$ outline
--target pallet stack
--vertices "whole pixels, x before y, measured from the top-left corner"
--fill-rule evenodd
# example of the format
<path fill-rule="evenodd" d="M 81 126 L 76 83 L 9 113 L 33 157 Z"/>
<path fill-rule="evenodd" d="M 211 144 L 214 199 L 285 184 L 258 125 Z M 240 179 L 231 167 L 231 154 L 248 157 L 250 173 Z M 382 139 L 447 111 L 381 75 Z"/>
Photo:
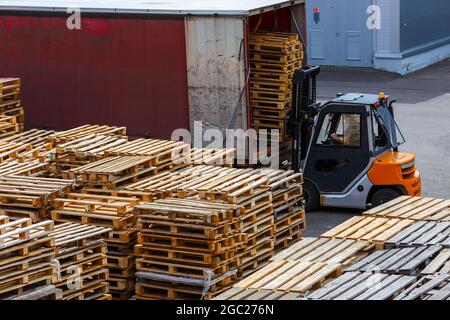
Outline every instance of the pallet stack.
<path fill-rule="evenodd" d="M 33 222 L 41 221 L 49 216 L 55 199 L 69 193 L 74 186 L 74 181 L 70 180 L 65 180 L 45 178 L 14 176 L 0 176 L 0 214 L 8 216 L 13 220 L 24 218 L 28 218 Z"/>
<path fill-rule="evenodd" d="M 272 194 L 269 189 L 268 184 L 269 178 L 254 169 L 239 169 L 200 165 L 182 169 L 175 172 L 166 172 L 125 187 L 126 190 L 151 193 L 155 199 L 172 197 L 200 199 L 213 203 L 232 204 L 241 207 L 244 213 L 241 217 L 242 228 L 241 232 L 247 234 L 246 249 L 241 255 L 241 262 L 239 268 L 239 275 L 243 276 L 262 266 L 274 253 L 274 220 L 272 200 Z"/>
<path fill-rule="evenodd" d="M 21 105 L 20 96 L 21 87 L 21 83 L 20 79 L 16 78 L 0 78 L 0 117 L 9 117 L 14 118 L 14 122 L 16 130 L 15 132 L 23 132 L 24 128 L 24 110 Z M 0 119 L 0 136 L 9 136 L 3 134 L 1 127 L 4 125 Z"/>
<path fill-rule="evenodd" d="M 278 251 L 286 248 L 297 241 L 301 239 L 301 233 L 306 227 L 305 212 L 303 202 L 303 189 L 302 191 L 303 175 L 300 173 L 296 173 L 292 171 L 288 171 L 268 169 L 261 169 L 260 172 L 269 178 L 269 187 L 272 193 L 273 212 L 275 221 L 275 250 Z"/>
<path fill-rule="evenodd" d="M 109 273 L 107 263 L 107 245 L 105 241 L 102 237 L 108 237 L 108 233 L 113 230 L 109 228 L 71 223 L 63 223 L 55 226 L 54 230 L 50 235 L 55 238 L 55 259 L 54 264 L 56 265 L 57 275 L 52 284 L 61 291 L 60 300 L 111 300 L 111 296 L 109 293 Z"/>
<path fill-rule="evenodd" d="M 109 272 L 109 284 L 110 292 L 114 298 L 123 299 L 129 299 L 132 295 L 134 291 L 134 278 L 135 270 L 134 247 L 136 243 L 137 232 L 136 227 L 136 218 L 134 212 L 134 207 L 141 201 L 133 197 L 120 197 L 88 194 L 84 193 L 72 193 L 67 195 L 67 198 L 61 198 L 55 199 L 55 210 L 51 211 L 51 216 L 54 221 L 78 223 L 96 226 L 111 228 L 112 230 L 106 238 L 108 248 L 107 257 L 107 265 Z"/>
<path fill-rule="evenodd" d="M 138 224 L 138 244 L 134 247 L 137 258 L 137 270 L 136 299 L 210 299 L 227 289 L 237 278 L 237 274 L 246 235 L 241 232 L 242 223 L 240 219 L 242 213 L 239 206 L 214 203 L 202 200 L 178 199 L 164 199 L 149 203 L 143 203 L 135 208 L 139 217 Z"/>
<path fill-rule="evenodd" d="M 251 96 L 252 118 L 252 127 L 258 131 L 261 129 L 278 129 L 280 142 L 284 142 L 286 138 L 286 118 L 291 107 L 292 93 L 292 82 L 294 71 L 302 67 L 303 54 L 303 50 L 297 34 L 276 32 L 268 32 L 262 31 L 251 33 L 249 41 L 251 73 Z"/>
<path fill-rule="evenodd" d="M 33 224 L 31 219 L 27 218 L 11 221 L 8 216 L 0 215 L 0 299 L 11 299 L 15 300 L 30 299 L 54 299 L 59 296 L 52 284 L 55 274 L 55 269 L 52 264 L 54 256 L 54 238 L 49 235 L 53 229 L 53 221 L 45 221 Z"/>

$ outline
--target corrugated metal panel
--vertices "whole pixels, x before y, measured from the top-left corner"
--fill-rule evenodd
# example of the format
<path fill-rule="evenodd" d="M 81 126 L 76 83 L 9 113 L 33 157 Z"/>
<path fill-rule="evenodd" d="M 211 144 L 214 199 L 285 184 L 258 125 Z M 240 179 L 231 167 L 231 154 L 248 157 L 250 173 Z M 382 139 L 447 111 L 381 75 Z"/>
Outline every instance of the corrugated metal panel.
<path fill-rule="evenodd" d="M 189 99 L 191 128 L 194 120 L 202 120 L 220 128 L 227 128 L 241 92 L 245 84 L 245 53 L 243 20 L 238 18 L 186 17 L 186 34 L 187 56 Z M 244 95 L 234 127 L 247 128 L 246 100 Z"/>
<path fill-rule="evenodd" d="M 258 13 L 264 11 L 268 11 L 286 6 L 290 6 L 299 3 L 304 3 L 304 0 L 293 0 L 289 1 L 283 0 L 216 0 L 212 1 L 200 0 L 128 0 L 126 1 L 120 0 L 29 0 L 2 0 L 0 3 L 0 10 L 19 10 L 42 11 L 66 11 L 66 8 L 71 7 L 81 8 L 85 12 L 134 13 L 171 14 L 203 14 L 212 15 L 216 14 L 227 15 L 249 15 Z"/>
<path fill-rule="evenodd" d="M 69 31 L 66 27 L 66 18 L 60 17 L 0 16 L 0 76 L 22 77 L 23 82 L 22 100 L 26 113 L 26 127 L 44 127 L 56 129 L 65 129 L 85 123 L 96 123 L 128 126 L 130 135 L 141 136 L 147 133 L 155 137 L 170 137 L 172 130 L 181 127 L 188 128 L 188 112 L 185 39 L 184 21 L 180 19 L 168 20 L 86 18 L 82 19 L 82 30 Z"/>

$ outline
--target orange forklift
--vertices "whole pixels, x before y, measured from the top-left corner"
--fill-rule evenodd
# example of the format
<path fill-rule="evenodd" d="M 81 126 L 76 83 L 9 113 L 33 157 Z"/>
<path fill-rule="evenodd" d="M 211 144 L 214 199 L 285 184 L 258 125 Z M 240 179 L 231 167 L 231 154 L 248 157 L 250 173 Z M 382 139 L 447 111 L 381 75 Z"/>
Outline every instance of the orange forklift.
<path fill-rule="evenodd" d="M 322 105 L 316 101 L 316 80 L 321 67 L 307 67 L 295 72 L 293 82 L 293 102 L 288 121 L 288 128 L 293 141 L 292 150 L 292 167 L 296 172 L 303 171 L 305 180 L 304 187 L 306 210 L 310 212 L 316 210 L 319 206 L 364 209 L 377 206 L 402 195 L 421 196 L 421 177 L 416 168 L 414 154 L 399 151 L 399 147 L 405 140 L 394 118 L 393 104 L 395 100 L 390 101 L 389 96 L 357 93 L 338 94 L 336 98 Z"/>

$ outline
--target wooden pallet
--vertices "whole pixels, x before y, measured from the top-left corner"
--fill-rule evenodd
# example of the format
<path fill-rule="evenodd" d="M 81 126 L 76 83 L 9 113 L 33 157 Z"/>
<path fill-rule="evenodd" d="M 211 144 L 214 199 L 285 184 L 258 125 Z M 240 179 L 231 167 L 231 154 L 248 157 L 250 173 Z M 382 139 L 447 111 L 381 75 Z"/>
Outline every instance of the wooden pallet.
<path fill-rule="evenodd" d="M 64 143 L 76 139 L 91 135 L 92 134 L 110 135 L 121 136 L 126 136 L 126 127 L 119 127 L 103 125 L 88 125 L 90 124 L 78 127 L 64 131 L 54 133 L 46 138 L 47 142 L 50 142 L 55 144 L 60 143 Z"/>
<path fill-rule="evenodd" d="M 0 209 L 0 216 L 7 216 L 12 220 L 19 220 L 24 218 L 28 218 L 31 219 L 31 222 L 34 223 L 44 220 L 47 216 L 47 210 L 43 209 L 29 209 L 25 208 L 25 209 L 10 207 L 5 207 L 1 206 Z"/>
<path fill-rule="evenodd" d="M 268 265 L 236 284 L 235 287 L 263 290 L 272 290 L 299 293 L 304 293 L 312 289 L 320 287 L 326 280 L 339 276 L 341 272 L 341 265 L 323 264 L 319 263 L 279 260 L 268 263 Z"/>
<path fill-rule="evenodd" d="M 303 300 L 303 294 L 286 292 L 286 291 L 261 290 L 240 288 L 238 287 L 233 287 L 212 300 L 244 300 L 261 301 L 284 300 Z"/>
<path fill-rule="evenodd" d="M 33 148 L 31 144 L 27 144 L 14 142 L 9 142 L 0 140 L 0 162 L 2 162 L 8 159 L 13 159 L 17 157 L 21 153 L 25 151 L 29 151 Z"/>
<path fill-rule="evenodd" d="M 235 247 L 234 250 L 219 253 L 209 252 L 211 253 L 197 252 L 192 250 L 170 249 L 165 249 L 139 245 L 139 244 L 135 246 L 135 253 L 137 257 L 141 257 L 150 260 L 157 260 L 192 265 L 201 266 L 209 268 L 215 268 L 228 261 L 235 258 L 237 256 L 239 247 Z"/>
<path fill-rule="evenodd" d="M 299 223 L 293 225 L 281 232 L 277 232 L 274 236 L 275 240 L 275 245 L 274 252 L 276 253 L 280 251 L 288 248 L 292 245 L 301 240 L 301 235 L 302 233 L 305 229 L 304 223 Z"/>
<path fill-rule="evenodd" d="M 19 160 L 10 160 L 0 163 L 0 176 L 9 176 L 13 175 L 15 176 L 19 176 L 40 177 L 49 174 L 51 167 L 49 163 L 45 161 L 43 163 L 39 158 L 34 160 L 28 160 L 23 162 Z"/>
<path fill-rule="evenodd" d="M 261 189 L 267 189 L 267 178 L 258 173 L 257 171 L 249 169 L 238 169 L 199 165 L 199 166 L 190 167 L 174 172 L 164 172 L 125 187 L 126 190 L 151 192 L 156 197 L 174 197 L 185 198 L 189 196 L 197 195 L 202 199 L 210 201 L 224 201 L 233 204 L 238 204 L 244 202 L 253 196 L 254 193 Z"/>
<path fill-rule="evenodd" d="M 108 189 L 114 189 L 125 184 L 135 182 L 142 178 L 156 174 L 156 168 L 152 166 L 152 158 L 139 156 L 133 157 L 123 157 L 119 156 L 104 159 L 70 170 L 66 173 L 63 174 L 65 178 L 76 179 L 82 184 L 89 187 L 94 186 L 102 186 Z"/>
<path fill-rule="evenodd" d="M 413 247 L 392 249 L 377 251 L 371 254 L 357 263 L 346 269 L 346 271 L 377 272 L 392 274 L 398 274 L 413 275 L 417 276 L 420 272 L 431 260 L 437 256 L 441 249 L 441 246 L 432 246 L 428 247 L 424 246 L 425 247 Z"/>
<path fill-rule="evenodd" d="M 218 226 L 212 226 L 184 223 L 175 223 L 168 221 L 157 221 L 144 219 L 140 218 L 138 224 L 138 228 L 148 233 L 163 235 L 170 235 L 209 240 L 216 240 L 239 232 L 242 226 L 241 221 L 237 220 Z"/>
<path fill-rule="evenodd" d="M 272 110 L 286 110 L 291 108 L 291 101 L 270 101 L 262 99 L 252 99 L 251 102 L 252 109 L 255 108 L 260 108 Z"/>
<path fill-rule="evenodd" d="M 61 300 L 87 300 L 85 301 L 94 300 L 111 300 L 112 298 L 109 292 L 109 282 L 101 282 L 94 285 L 83 289 L 78 292 L 66 296 Z"/>
<path fill-rule="evenodd" d="M 192 148 L 190 154 L 190 159 L 189 164 L 198 165 L 210 165 L 217 166 L 232 167 L 236 159 L 236 149 L 214 149 L 196 148 Z"/>
<path fill-rule="evenodd" d="M 101 268 L 96 270 L 78 275 L 74 280 L 77 280 L 75 281 L 64 282 L 66 281 L 55 283 L 56 287 L 64 292 L 64 297 L 69 297 L 72 295 L 77 295 L 84 290 L 92 287 L 101 283 L 108 281 L 109 277 L 108 270 L 104 268 Z"/>
<path fill-rule="evenodd" d="M 450 249 L 446 248 L 445 248 L 421 271 L 422 276 L 423 275 L 432 275 L 444 273 L 445 274 L 450 274 Z"/>
<path fill-rule="evenodd" d="M 62 223 L 60 224 L 55 224 L 53 232 L 49 234 L 55 238 L 55 245 L 57 248 L 57 252 L 64 252 L 63 248 L 70 247 L 68 248 L 77 247 L 82 247 L 86 245 L 88 240 L 90 241 L 101 238 L 107 238 L 112 231 L 112 229 L 103 227 L 88 225 L 83 225 L 75 223 Z"/>
<path fill-rule="evenodd" d="M 4 114 L 0 114 L 0 139 L 6 137 L 12 136 L 13 135 L 19 133 L 19 125 L 16 116 L 8 116 Z"/>
<path fill-rule="evenodd" d="M 277 119 L 286 119 L 287 115 L 290 110 L 288 109 L 283 109 L 283 110 L 267 108 L 253 107 L 252 110 L 252 116 L 255 118 Z"/>
<path fill-rule="evenodd" d="M 18 100 L 20 96 L 21 82 L 22 81 L 18 78 L 0 78 L 0 102 L 2 102 L 10 100 Z"/>
<path fill-rule="evenodd" d="M 217 295 L 218 295 L 223 291 L 227 289 L 225 288 L 220 291 L 211 293 L 210 291 L 203 296 L 202 288 L 183 285 L 176 285 L 163 283 L 153 282 L 141 282 L 136 284 L 136 293 L 139 300 L 203 300 L 209 300 L 213 299 Z"/>
<path fill-rule="evenodd" d="M 413 223 L 413 220 L 403 219 L 397 219 L 379 218 L 362 216 L 358 216 L 350 219 L 341 224 L 329 231 L 321 235 L 321 237 L 329 238 L 348 239 L 369 241 L 375 244 L 379 250 L 383 248 L 385 242 Z"/>
<path fill-rule="evenodd" d="M 236 219 L 241 217 L 242 211 L 240 207 L 233 205 L 212 203 L 208 201 L 201 200 L 179 199 L 161 199 L 151 203 L 143 203 L 135 207 L 136 212 L 141 218 L 146 219 L 185 223 L 200 224 L 204 224 L 212 226 L 218 226 L 222 224 Z"/>
<path fill-rule="evenodd" d="M 362 214 L 369 216 L 375 216 L 406 219 L 436 221 L 450 221 L 450 200 L 417 197 L 403 196 L 394 200 L 372 209 L 365 212 Z"/>
<path fill-rule="evenodd" d="M 418 221 L 408 227 L 392 237 L 389 238 L 386 242 L 386 247 L 419 246 L 423 246 L 440 245 L 448 247 L 450 246 L 450 222 L 419 221 Z"/>
<path fill-rule="evenodd" d="M 121 136 L 112 136 L 96 134 L 91 134 L 86 136 L 63 143 L 57 145 L 56 150 L 57 155 L 62 154 L 73 154 L 79 159 L 84 159 L 86 158 L 99 160 L 103 156 L 105 151 L 128 142 L 128 138 Z"/>
<path fill-rule="evenodd" d="M 251 98 L 262 100 L 275 101 L 286 101 L 291 99 L 292 94 L 290 90 L 287 90 L 283 92 L 270 91 L 260 90 L 253 89 L 251 92 Z M 252 118 L 255 119 L 255 117 Z"/>
<path fill-rule="evenodd" d="M 0 282 L 0 299 L 6 299 L 12 297 L 20 296 L 35 290 L 40 287 L 50 285 L 54 274 L 54 268 L 49 265 L 48 266 L 32 271 L 19 274 L 4 280 Z"/>
<path fill-rule="evenodd" d="M 158 167 L 167 163 L 180 162 L 184 162 L 186 161 L 185 157 L 189 155 L 190 146 L 187 144 L 182 142 L 153 139 L 138 139 L 113 147 L 105 151 L 105 156 L 144 156 L 152 158 L 152 164 Z"/>
<path fill-rule="evenodd" d="M 0 203 L 10 206 L 14 206 L 17 204 L 24 204 L 39 208 L 47 206 L 56 198 L 63 195 L 71 190 L 74 185 L 74 181 L 70 180 L 64 180 L 47 178 L 27 177 L 15 176 L 9 175 L 0 177 Z"/>
<path fill-rule="evenodd" d="M 44 221 L 39 223 L 33 224 L 31 220 L 26 218 L 14 221 L 10 221 L 8 216 L 0 216 L 0 249 L 12 247 L 32 239 L 44 237 L 48 236 L 54 225 L 52 221 Z"/>
<path fill-rule="evenodd" d="M 440 274 L 436 276 L 426 276 L 421 278 L 413 284 L 406 290 L 396 297 L 395 300 L 450 300 L 450 274 Z"/>
<path fill-rule="evenodd" d="M 342 239 L 320 238 L 303 238 L 303 239 L 274 256 L 271 260 L 273 261 L 282 260 L 323 263 L 330 264 L 339 264 L 345 267 L 365 257 L 369 253 L 373 246 L 366 241 Z"/>
<path fill-rule="evenodd" d="M 26 131 L 22 133 L 19 133 L 9 137 L 1 139 L 4 141 L 9 142 L 28 144 L 30 144 L 34 147 L 38 147 L 42 145 L 46 144 L 45 139 L 56 132 L 49 130 L 36 129 L 32 129 Z"/>
<path fill-rule="evenodd" d="M 117 189 L 112 190 L 104 189 L 96 189 L 84 188 L 79 192 L 87 194 L 100 195 L 101 195 L 113 197 L 117 197 L 136 198 L 146 202 L 151 202 L 155 200 L 151 193 L 147 192 L 133 191 Z"/>
<path fill-rule="evenodd" d="M 312 300 L 387 300 L 396 298 L 402 291 L 406 289 L 416 281 L 416 276 L 379 274 L 355 272 L 347 272 L 338 278 L 328 283 L 321 288 L 307 295 L 306 298 Z"/>
<path fill-rule="evenodd" d="M 232 259 L 224 264 L 214 268 L 210 268 L 199 266 L 190 265 L 182 263 L 168 262 L 153 260 L 142 258 L 136 258 L 136 266 L 137 270 L 147 272 L 151 272 L 161 274 L 171 275 L 178 276 L 185 276 L 198 279 L 204 279 L 208 277 L 211 273 L 215 275 L 214 278 L 236 269 L 239 265 L 238 259 Z"/>
<path fill-rule="evenodd" d="M 138 243 L 146 246 L 150 246 L 156 248 L 170 249 L 191 250 L 195 252 L 208 253 L 212 252 L 218 254 L 232 250 L 241 248 L 247 240 L 246 234 L 240 233 L 235 234 L 216 240 L 210 240 L 198 239 L 176 235 L 175 236 L 165 235 L 138 233 Z"/>
<path fill-rule="evenodd" d="M 35 300 L 62 300 L 62 291 L 58 289 L 53 285 L 45 285 L 40 287 L 36 287 L 27 292 L 14 296 L 10 296 L 4 300 L 22 300 L 26 301 Z"/>

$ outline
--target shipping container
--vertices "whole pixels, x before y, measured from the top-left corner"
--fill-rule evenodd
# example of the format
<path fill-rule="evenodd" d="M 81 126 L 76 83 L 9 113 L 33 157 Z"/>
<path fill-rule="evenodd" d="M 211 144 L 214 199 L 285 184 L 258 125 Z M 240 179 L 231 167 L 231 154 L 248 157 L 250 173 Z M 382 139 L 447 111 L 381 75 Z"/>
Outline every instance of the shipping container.
<path fill-rule="evenodd" d="M 249 123 L 248 74 L 248 33 L 256 28 L 298 32 L 306 43 L 306 26 L 304 0 L 228 0 L 218 1 L 184 0 L 147 1 L 65 0 L 57 1 L 15 0 L 0 2 L 0 76 L 18 77 L 22 79 L 22 104 L 25 108 L 27 128 L 46 128 L 60 130 L 88 123 L 128 126 L 130 136 L 143 137 L 169 138 L 173 130 L 179 128 L 192 128 L 194 120 L 202 120 L 208 125 L 221 128 L 237 127 L 246 129 Z"/>

